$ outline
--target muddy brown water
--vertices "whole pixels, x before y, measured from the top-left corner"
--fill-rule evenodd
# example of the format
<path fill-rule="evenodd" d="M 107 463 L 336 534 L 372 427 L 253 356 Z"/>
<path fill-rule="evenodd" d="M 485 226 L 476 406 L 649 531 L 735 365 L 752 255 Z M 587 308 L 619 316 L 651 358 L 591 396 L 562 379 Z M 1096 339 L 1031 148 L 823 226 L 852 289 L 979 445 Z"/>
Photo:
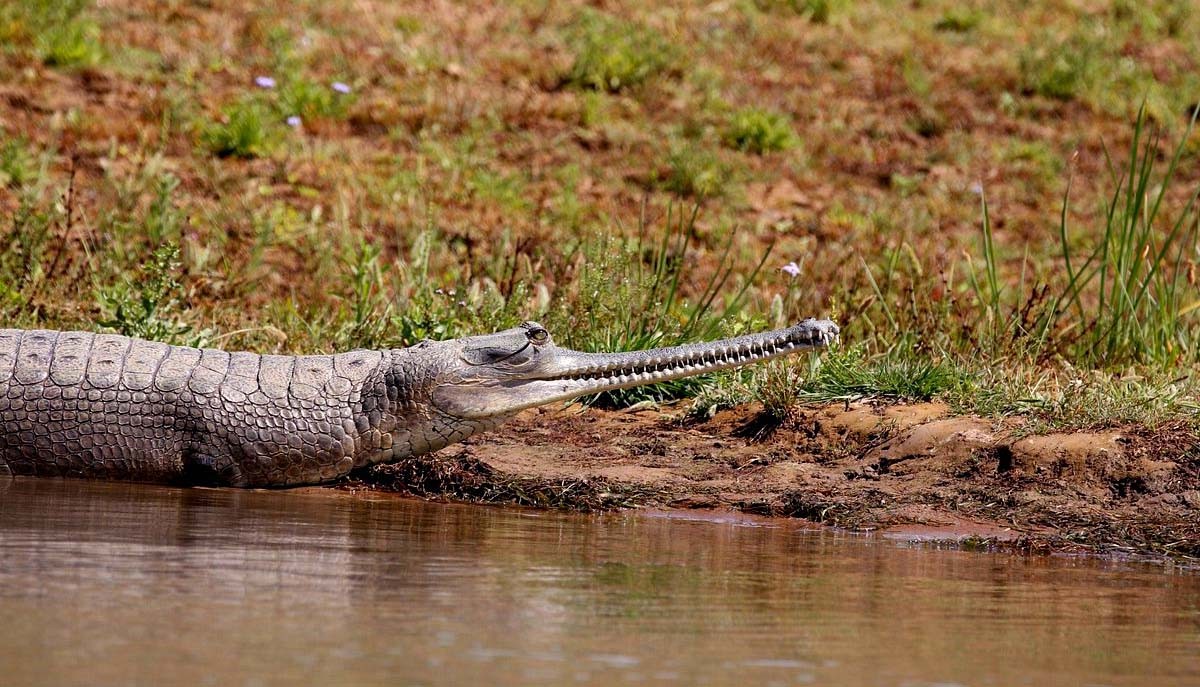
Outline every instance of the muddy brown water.
<path fill-rule="evenodd" d="M 590 516 L 319 493 L 184 489 L 76 481 L 18 479 L 0 481 L 0 685 L 270 685 L 274 684 L 673 685 L 1200 685 L 1200 574 L 1148 564 L 1108 559 L 1022 556 L 959 551 L 823 530 L 787 522 L 643 512 Z"/>

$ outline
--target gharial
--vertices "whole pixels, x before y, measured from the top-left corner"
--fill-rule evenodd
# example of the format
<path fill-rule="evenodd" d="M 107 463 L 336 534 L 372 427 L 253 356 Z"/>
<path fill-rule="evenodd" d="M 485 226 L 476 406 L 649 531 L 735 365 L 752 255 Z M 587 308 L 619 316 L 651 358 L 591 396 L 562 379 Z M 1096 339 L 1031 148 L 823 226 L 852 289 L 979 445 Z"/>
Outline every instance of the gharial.
<path fill-rule="evenodd" d="M 493 334 L 441 341 L 426 341 L 404 349 L 356 351 L 334 355 L 280 356 L 174 346 L 111 334 L 0 329 L 0 474 L 71 476 L 189 484 L 274 487 L 330 482 L 357 468 L 430 452 L 496 426 L 522 409 L 604 391 L 654 383 L 732 367 L 826 345 L 837 338 L 840 329 L 832 321 L 808 319 L 792 327 L 713 342 L 625 353 L 585 353 L 556 347 L 546 329 L 533 322 Z"/>

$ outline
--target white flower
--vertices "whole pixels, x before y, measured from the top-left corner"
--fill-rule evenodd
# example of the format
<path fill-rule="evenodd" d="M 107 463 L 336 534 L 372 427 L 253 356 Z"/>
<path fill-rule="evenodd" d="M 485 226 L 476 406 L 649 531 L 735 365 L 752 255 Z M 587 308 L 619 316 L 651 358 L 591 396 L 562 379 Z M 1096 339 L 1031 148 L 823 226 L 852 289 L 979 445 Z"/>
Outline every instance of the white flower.
<path fill-rule="evenodd" d="M 784 272 L 793 277 L 797 277 L 801 272 L 801 267 L 795 262 L 793 261 L 779 268 Z"/>
<path fill-rule="evenodd" d="M 276 81 L 273 77 L 259 75 L 254 80 L 255 84 L 264 89 L 272 89 L 276 87 Z"/>

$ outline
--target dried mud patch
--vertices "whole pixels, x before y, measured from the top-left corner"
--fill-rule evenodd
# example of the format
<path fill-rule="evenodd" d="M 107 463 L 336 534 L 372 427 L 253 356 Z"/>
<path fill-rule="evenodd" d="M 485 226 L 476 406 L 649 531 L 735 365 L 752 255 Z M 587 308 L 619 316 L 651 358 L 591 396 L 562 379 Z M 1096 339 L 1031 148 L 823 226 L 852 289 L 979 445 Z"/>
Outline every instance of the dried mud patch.
<path fill-rule="evenodd" d="M 769 516 L 802 518 L 823 524 L 917 540 L 955 541 L 964 546 L 1035 551 L 1124 551 L 1141 554 L 1200 557 L 1200 444 L 1191 429 L 1181 425 L 1150 430 L 1134 427 L 1028 436 L 1019 418 L 1001 421 L 951 416 L 944 405 L 875 406 L 859 404 L 805 410 L 768 433 L 743 431 L 757 422 L 759 412 L 753 406 L 723 412 L 706 422 L 685 422 L 660 412 L 581 411 L 578 407 L 527 412 L 507 426 L 442 453 L 360 471 L 346 488 L 395 491 L 425 497 L 590 511 L 634 507 L 722 509 Z"/>

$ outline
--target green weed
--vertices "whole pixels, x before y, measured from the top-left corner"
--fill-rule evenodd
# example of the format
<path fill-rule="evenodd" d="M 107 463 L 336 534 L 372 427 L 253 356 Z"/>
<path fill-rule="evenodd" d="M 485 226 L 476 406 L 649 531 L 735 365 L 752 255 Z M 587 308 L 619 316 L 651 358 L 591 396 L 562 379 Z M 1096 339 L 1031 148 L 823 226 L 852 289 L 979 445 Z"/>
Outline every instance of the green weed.
<path fill-rule="evenodd" d="M 98 324 L 121 334 L 167 343 L 198 346 L 203 344 L 207 336 L 207 332 L 196 332 L 180 318 L 182 286 L 179 280 L 179 249 L 176 244 L 166 243 L 155 249 L 138 279 L 125 279 L 115 285 L 97 290 L 97 298 L 103 314 Z"/>
<path fill-rule="evenodd" d="M 956 6 L 949 9 L 935 22 L 934 29 L 940 31 L 958 33 L 968 33 L 979 27 L 985 17 L 984 13 L 976 8 Z"/>
<path fill-rule="evenodd" d="M 22 44 L 31 45 L 35 57 L 48 66 L 59 67 L 92 66 L 101 60 L 103 51 L 99 42 L 99 26 L 85 15 L 90 3 L 86 0 L 27 0 L 0 5 L 0 44 Z"/>
<path fill-rule="evenodd" d="M 814 361 L 814 371 L 800 389 L 798 398 L 807 401 L 823 402 L 877 398 L 912 401 L 926 401 L 969 384 L 971 379 L 956 366 L 944 360 L 931 360 L 927 356 L 898 351 L 874 359 L 867 357 L 861 347 L 849 347 L 834 350 Z"/>
<path fill-rule="evenodd" d="M 99 27 L 93 22 L 74 17 L 66 21 L 48 26 L 38 33 L 35 43 L 35 51 L 46 66 L 69 67 L 84 67 L 93 65 L 101 60 L 102 50 L 98 41 L 100 33 Z"/>
<path fill-rule="evenodd" d="M 1185 146 L 1181 141 L 1161 173 L 1157 170 L 1161 135 L 1148 133 L 1143 110 L 1136 120 L 1127 163 L 1122 168 L 1109 159 L 1109 173 L 1114 189 L 1104 210 L 1105 222 L 1095 246 L 1080 255 L 1068 224 L 1070 196 L 1069 185 L 1060 214 L 1059 235 L 1062 265 L 1066 280 L 1062 284 L 1034 283 L 1009 295 L 1000 277 L 987 202 L 983 202 L 983 279 L 970 269 L 970 283 L 979 306 L 987 337 L 994 347 L 1017 341 L 1035 357 L 1051 350 L 1079 366 L 1108 368 L 1132 364 L 1171 365 L 1183 360 L 1196 361 L 1200 330 L 1195 311 L 1200 305 L 1200 293 L 1189 275 L 1194 268 L 1194 249 L 1200 224 L 1196 209 L 1200 186 L 1188 193 L 1186 203 L 1172 216 L 1161 215 Z"/>
<path fill-rule="evenodd" d="M 1077 361 L 1084 364 L 1106 366 L 1128 362 L 1170 365 L 1184 358 L 1195 362 L 1200 336 L 1195 310 L 1200 304 L 1200 295 L 1189 275 L 1196 258 L 1194 250 L 1200 225 L 1196 204 L 1200 186 L 1188 193 L 1186 204 L 1172 216 L 1160 215 L 1185 148 L 1181 142 L 1160 175 L 1157 168 L 1162 134 L 1146 132 L 1145 111 L 1141 110 L 1136 122 L 1128 161 L 1123 169 L 1109 159 L 1109 174 L 1115 188 L 1106 208 L 1106 222 L 1098 245 L 1085 257 L 1074 252 L 1067 225 L 1069 192 L 1061 214 L 1060 243 L 1068 280 L 1052 311 L 1058 319 L 1073 318 L 1061 328 L 1069 338 Z M 1195 122 L 1194 117 L 1182 139 L 1187 139 Z"/>
<path fill-rule="evenodd" d="M 475 168 L 466 179 L 467 190 L 476 197 L 496 202 L 506 211 L 512 213 L 527 213 L 531 206 L 531 202 L 526 193 L 526 180 L 519 175 L 502 173 L 483 168 Z"/>
<path fill-rule="evenodd" d="M 1189 0 L 1113 0 L 1110 7 L 1110 14 L 1117 23 L 1135 27 L 1144 37 L 1180 37 L 1195 14 L 1195 4 Z"/>
<path fill-rule="evenodd" d="M 851 5 L 850 0 L 755 0 L 755 6 L 764 11 L 788 11 L 805 17 L 813 23 L 822 24 L 828 23 L 846 11 Z"/>
<path fill-rule="evenodd" d="M 201 138 L 202 144 L 212 153 L 220 157 L 234 157 L 251 158 L 267 155 L 276 146 L 279 125 L 273 121 L 272 114 L 260 103 L 253 100 L 244 100 L 225 109 L 222 121 L 211 121 L 203 127 Z"/>
<path fill-rule="evenodd" d="M 1182 419 L 1200 421 L 1197 380 L 1173 370 L 1149 371 L 1144 374 L 1116 374 L 1076 368 L 1055 369 L 1006 365 L 1002 368 L 985 367 L 975 370 L 973 384 L 944 396 L 956 412 L 967 412 L 990 416 L 1020 414 L 1034 421 L 1024 429 L 1030 433 L 1135 424 L 1150 428 Z"/>
<path fill-rule="evenodd" d="M 672 146 L 668 158 L 668 174 L 662 183 L 663 188 L 680 195 L 700 199 L 722 196 L 729 180 L 730 168 L 714 152 L 702 147 L 682 143 Z"/>
<path fill-rule="evenodd" d="M 1022 50 L 1018 55 L 1020 80 L 1025 92 L 1060 100 L 1070 100 L 1076 98 L 1090 85 L 1096 74 L 1099 48 L 1089 34 L 1077 32 L 1070 35 L 1066 41 L 1045 33 L 1032 45 Z"/>
<path fill-rule="evenodd" d="M 10 219 L 11 225 L 0 246 L 0 311 L 9 322 L 14 321 L 23 313 L 37 309 L 30 302 L 53 275 L 49 266 L 53 261 L 51 248 L 54 229 L 61 216 L 54 207 L 43 207 L 34 196 L 23 194 L 20 198 L 20 203 Z"/>
<path fill-rule="evenodd" d="M 0 187 L 8 186 L 14 188 L 19 188 L 34 180 L 37 174 L 35 157 L 29 152 L 27 141 L 22 138 L 16 138 L 6 141 L 0 148 Z"/>
<path fill-rule="evenodd" d="M 767 255 L 730 296 L 720 298 L 734 273 L 728 246 L 719 262 L 720 266 L 694 301 L 686 299 L 680 287 L 688 267 L 685 257 L 695 238 L 698 208 L 686 213 L 668 212 L 660 240 L 654 241 L 644 222 L 636 239 L 628 242 L 605 235 L 597 237 L 582 248 L 578 298 L 555 313 L 567 346 L 586 351 L 631 351 L 717 339 L 728 334 L 727 325 L 745 304 L 746 290 L 766 260 Z M 642 387 L 601 393 L 589 401 L 605 407 L 625 407 L 644 401 L 661 402 L 695 395 L 706 383 L 705 377 L 693 377 Z"/>
<path fill-rule="evenodd" d="M 1064 168 L 1064 159 L 1042 141 L 1026 141 L 1013 139 L 1002 150 L 1001 154 L 1004 161 L 1030 173 L 1035 180 L 1042 184 L 1046 184 L 1060 176 Z"/>
<path fill-rule="evenodd" d="M 563 78 L 563 82 L 574 87 L 614 92 L 637 85 L 670 69 L 678 60 L 678 50 L 654 30 L 595 11 L 586 11 L 576 21 L 569 34 L 574 56 L 573 64 Z"/>
<path fill-rule="evenodd" d="M 328 282 L 345 286 L 334 291 L 334 307 L 319 302 L 301 310 L 294 301 L 283 305 L 270 315 L 290 336 L 325 350 L 411 346 L 424 339 L 448 339 L 502 329 L 541 314 L 538 308 L 525 309 L 529 301 L 529 270 L 501 257 L 496 269 L 510 276 L 503 284 L 488 274 L 472 275 L 456 266 L 443 268 L 437 262 L 448 238 L 432 228 L 418 232 L 409 251 L 389 261 L 377 245 L 360 241 L 347 245 L 327 276 Z"/>
<path fill-rule="evenodd" d="M 725 130 L 724 139 L 729 146 L 742 151 L 761 155 L 765 153 L 785 150 L 795 147 L 799 142 L 788 118 L 782 114 L 770 112 L 756 108 L 747 108 L 735 112 L 730 119 Z"/>
<path fill-rule="evenodd" d="M 850 7 L 850 0 L 789 0 L 796 11 L 805 16 L 814 23 L 827 23 Z"/>
<path fill-rule="evenodd" d="M 328 86 L 306 78 L 288 78 L 280 89 L 276 108 L 279 115 L 277 119 L 282 120 L 292 116 L 299 116 L 303 121 L 308 122 L 320 119 L 343 119 L 354 101 L 353 93 L 338 93 Z"/>

